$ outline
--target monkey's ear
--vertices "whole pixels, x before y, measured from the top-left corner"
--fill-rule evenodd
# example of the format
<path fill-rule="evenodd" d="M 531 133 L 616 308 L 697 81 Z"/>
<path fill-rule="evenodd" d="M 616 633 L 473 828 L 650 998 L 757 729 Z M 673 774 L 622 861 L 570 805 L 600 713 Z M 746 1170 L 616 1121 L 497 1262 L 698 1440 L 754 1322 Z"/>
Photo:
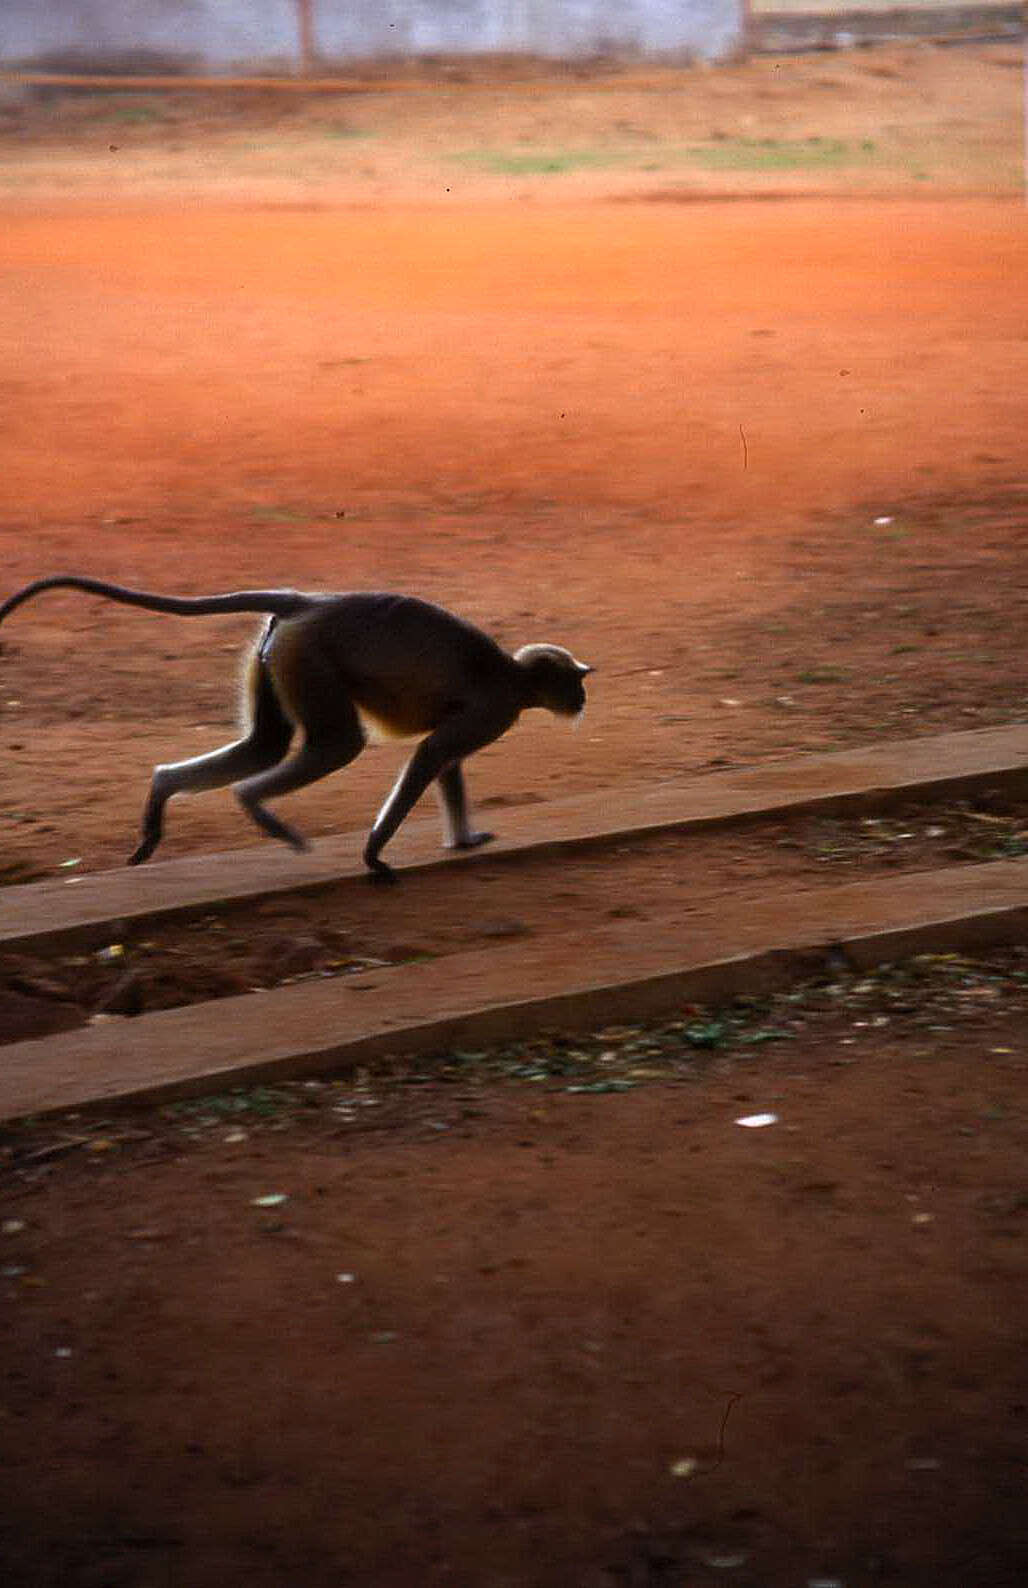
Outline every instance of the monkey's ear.
<path fill-rule="evenodd" d="M 575 660 L 574 664 L 576 672 L 581 676 L 585 676 L 594 672 L 595 668 L 592 666 L 579 661 Z"/>

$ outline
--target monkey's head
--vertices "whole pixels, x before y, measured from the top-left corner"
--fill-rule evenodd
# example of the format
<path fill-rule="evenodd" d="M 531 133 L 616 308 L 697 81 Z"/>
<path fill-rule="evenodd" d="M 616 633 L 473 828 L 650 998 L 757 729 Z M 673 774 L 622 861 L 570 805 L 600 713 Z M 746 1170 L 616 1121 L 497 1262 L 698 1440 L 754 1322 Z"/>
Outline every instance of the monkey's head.
<path fill-rule="evenodd" d="M 514 659 L 525 672 L 528 689 L 528 705 L 542 707 L 562 716 L 575 717 L 584 709 L 586 698 L 583 679 L 594 670 L 591 666 L 578 661 L 565 648 L 548 644 L 533 644 L 522 647 L 514 653 Z"/>

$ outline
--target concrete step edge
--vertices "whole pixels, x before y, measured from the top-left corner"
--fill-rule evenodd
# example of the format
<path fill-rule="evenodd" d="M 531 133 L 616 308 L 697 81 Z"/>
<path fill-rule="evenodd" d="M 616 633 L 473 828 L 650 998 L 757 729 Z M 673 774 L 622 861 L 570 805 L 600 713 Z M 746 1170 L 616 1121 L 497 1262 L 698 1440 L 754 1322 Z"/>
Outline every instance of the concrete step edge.
<path fill-rule="evenodd" d="M 390 847 L 390 860 L 401 873 L 526 857 L 674 831 L 700 829 L 780 815 L 876 810 L 911 797 L 934 799 L 969 795 L 991 786 L 1008 793 L 1028 793 L 1028 724 L 876 744 L 828 755 L 798 757 L 710 775 L 509 808 L 503 817 L 509 832 L 483 851 L 440 857 L 436 823 L 410 822 Z M 308 855 L 296 855 L 275 844 L 0 889 L 0 950 L 96 948 L 133 928 L 225 906 L 344 884 L 366 885 L 366 872 L 359 860 L 364 834 L 349 833 L 319 841 Z"/>
<path fill-rule="evenodd" d="M 779 894 L 732 899 L 722 910 L 641 923 L 619 922 L 557 940 L 519 942 L 349 977 L 309 982 L 104 1024 L 3 1048 L 0 1066 L 0 1119 L 209 1094 L 259 1082 L 270 1083 L 371 1064 L 387 1055 L 407 1055 L 521 1039 L 549 1029 L 594 1029 L 610 1022 L 659 1016 L 685 1001 L 711 1002 L 785 986 L 827 960 L 864 968 L 917 953 L 944 952 L 1028 941 L 1028 860 L 1012 860 L 838 885 L 784 898 Z"/>

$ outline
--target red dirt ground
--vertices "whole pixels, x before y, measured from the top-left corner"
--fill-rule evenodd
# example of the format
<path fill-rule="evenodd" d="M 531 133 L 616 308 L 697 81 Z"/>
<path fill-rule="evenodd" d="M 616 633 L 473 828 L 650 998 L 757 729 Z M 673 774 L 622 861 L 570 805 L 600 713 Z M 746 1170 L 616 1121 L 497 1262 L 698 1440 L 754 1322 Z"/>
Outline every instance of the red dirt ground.
<path fill-rule="evenodd" d="M 1023 1101 L 1028 964 L 1023 950 L 978 967 L 945 956 L 904 975 L 845 978 L 742 1014 L 734 1040 L 697 1009 L 655 1042 L 631 1027 L 573 1044 L 532 1044 L 490 1066 L 466 1054 L 410 1073 L 250 1094 L 88 1124 L 74 1119 L 8 1133 L 0 1285 L 7 1317 L 2 1385 L 4 1582 L 37 1588 L 333 1585 L 488 1584 L 490 1588 L 765 1588 L 832 1580 L 857 1588 L 1016 1588 L 1028 1559 L 1024 1527 Z M 778 1124 L 742 1130 L 735 1119 L 772 1109 Z"/>
<path fill-rule="evenodd" d="M 484 795 L 550 794 L 696 769 L 711 760 L 1008 719 L 1024 711 L 1023 381 L 1026 311 L 1014 284 L 1028 263 L 1024 212 L 1003 204 L 867 203 L 847 204 L 478 207 L 455 218 L 433 211 L 34 213 L 9 216 L 0 248 L 18 286 L 6 318 L 20 360 L 6 417 L 3 540 L 7 588 L 52 569 L 83 568 L 131 583 L 188 591 L 258 584 L 412 589 L 464 612 L 510 643 L 556 638 L 598 665 L 586 729 L 575 738 L 530 720 L 475 764 L 472 786 Z M 4 631 L 4 801 L 10 857 L 52 864 L 78 854 L 91 867 L 120 863 L 132 840 L 150 765 L 222 743 L 232 733 L 237 649 L 249 623 L 160 619 L 59 595 L 18 614 Z M 291 806 L 308 833 L 364 825 L 392 780 L 395 757 L 382 750 Z M 227 795 L 173 810 L 167 854 L 251 838 Z"/>
<path fill-rule="evenodd" d="M 1027 712 L 1024 411 L 1028 229 L 1010 186 L 1012 68 L 1004 53 L 918 51 L 810 63 L 680 75 L 648 90 L 535 85 L 531 100 L 359 101 L 359 152 L 313 158 L 310 129 L 145 123 L 114 109 L 11 121 L 1 160 L 0 529 L 5 589 L 64 568 L 179 592 L 273 583 L 410 589 L 458 609 L 512 644 L 554 638 L 598 664 L 588 717 L 577 737 L 529 720 L 472 767 L 473 792 L 498 804 L 808 749 L 1018 719 Z M 841 1027 L 818 1022 L 770 1061 L 608 1099 L 484 1087 L 448 1113 L 432 1091 L 378 1135 L 268 1133 L 178 1157 L 119 1147 L 13 1179 L 3 1215 L 28 1226 L 10 1237 L 12 1347 L 0 1402 L 10 1583 L 203 1587 L 210 1583 L 601 1585 L 876 1583 L 996 1588 L 1019 1580 L 1014 1456 L 1026 1400 L 1014 1343 L 1017 1262 L 1013 1066 L 1024 1057 L 1024 1001 L 1013 982 L 972 1033 L 929 1029 L 920 1049 L 868 1032 L 861 1065 L 836 1067 Z M 18 613 L 0 637 L 3 875 L 118 864 L 132 844 L 150 765 L 222 743 L 232 732 L 239 622 L 183 623 L 58 595 Z M 889 171 L 681 180 L 647 167 L 499 178 L 448 161 L 469 148 L 597 141 L 599 103 L 616 147 L 697 137 L 882 136 Z M 393 779 L 395 757 L 383 750 L 289 805 L 308 834 L 362 826 Z M 173 807 L 166 855 L 251 841 L 230 798 Z M 545 913 L 552 884 L 528 868 L 504 911 L 527 922 Z M 789 1131 L 743 1132 L 730 1118 L 774 1102 Z M 252 1197 L 284 1189 L 293 1199 L 280 1219 L 251 1208 Z M 419 939 L 414 894 L 396 893 L 403 940 Z M 948 190 L 938 150 L 975 152 Z M 588 910 L 627 902 L 613 866 L 608 897 Z M 697 1458 L 695 1482 L 668 1469 Z"/>

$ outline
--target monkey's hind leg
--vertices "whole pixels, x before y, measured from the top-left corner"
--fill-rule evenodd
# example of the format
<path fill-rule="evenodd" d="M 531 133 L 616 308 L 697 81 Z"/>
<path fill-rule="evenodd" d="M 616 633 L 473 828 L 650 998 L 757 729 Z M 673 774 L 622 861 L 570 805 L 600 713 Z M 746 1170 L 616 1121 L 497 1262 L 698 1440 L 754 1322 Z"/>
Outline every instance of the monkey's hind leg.
<path fill-rule="evenodd" d="M 162 839 L 164 809 L 169 799 L 179 793 L 196 793 L 226 786 L 275 766 L 285 756 L 295 729 L 279 705 L 266 670 L 255 661 L 251 664 L 252 722 L 248 736 L 216 751 L 181 762 L 155 767 L 150 793 L 144 808 L 141 841 L 127 862 L 136 866 L 148 859 Z"/>
<path fill-rule="evenodd" d="M 496 837 L 493 833 L 473 830 L 470 824 L 470 814 L 461 763 L 457 761 L 445 768 L 439 775 L 436 786 L 442 808 L 444 825 L 444 847 L 460 849 L 475 848 L 491 841 Z"/>
<path fill-rule="evenodd" d="M 272 836 L 285 842 L 298 851 L 305 851 L 310 846 L 299 833 L 264 808 L 265 800 L 305 787 L 342 768 L 355 758 L 365 746 L 365 738 L 356 714 L 351 707 L 352 722 L 337 724 L 330 736 L 316 737 L 310 734 L 304 744 L 292 758 L 236 785 L 234 792 L 243 807 L 260 828 Z"/>

